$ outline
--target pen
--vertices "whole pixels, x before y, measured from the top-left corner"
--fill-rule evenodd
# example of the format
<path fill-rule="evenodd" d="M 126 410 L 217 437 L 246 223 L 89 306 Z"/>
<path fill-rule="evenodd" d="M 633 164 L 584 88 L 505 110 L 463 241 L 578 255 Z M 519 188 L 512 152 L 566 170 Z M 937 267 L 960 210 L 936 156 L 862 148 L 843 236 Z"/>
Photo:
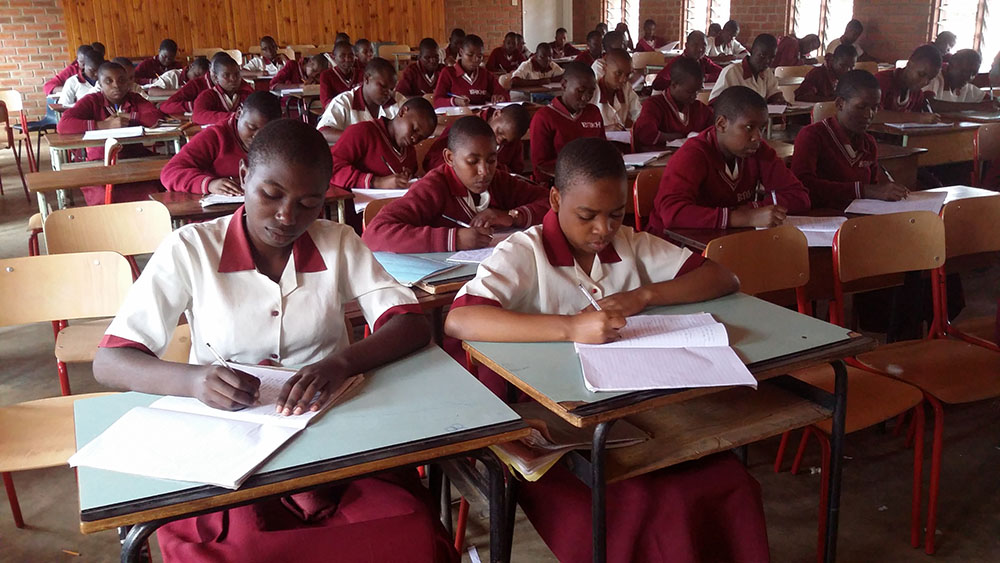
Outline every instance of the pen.
<path fill-rule="evenodd" d="M 235 372 L 230 364 L 209 344 L 211 343 L 206 342 L 206 346 L 217 360 L 226 368 L 231 371 Z"/>
<path fill-rule="evenodd" d="M 581 283 L 578 283 L 578 287 L 588 300 L 593 307 L 594 307 L 596 311 L 603 311 L 597 302 Z"/>
<path fill-rule="evenodd" d="M 772 201 L 774 205 L 778 205 L 776 191 L 771 191 L 771 195 Z"/>
<path fill-rule="evenodd" d="M 388 162 L 385 158 L 385 157 L 380 155 L 380 157 L 383 162 L 390 171 L 391 175 L 395 175 L 397 174 L 395 170 L 393 168 Z"/>
<path fill-rule="evenodd" d="M 462 227 L 467 228 L 471 228 L 471 225 L 467 223 L 453 218 L 446 215 L 442 215 L 442 217 L 457 224 Z"/>

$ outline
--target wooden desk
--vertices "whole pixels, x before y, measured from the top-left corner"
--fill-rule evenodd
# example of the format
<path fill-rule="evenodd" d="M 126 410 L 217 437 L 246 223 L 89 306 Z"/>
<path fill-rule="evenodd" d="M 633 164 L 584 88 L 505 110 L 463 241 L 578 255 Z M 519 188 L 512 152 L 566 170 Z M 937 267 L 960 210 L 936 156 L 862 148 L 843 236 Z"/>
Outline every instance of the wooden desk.
<path fill-rule="evenodd" d="M 941 118 L 946 121 L 984 123 L 991 123 L 1000 122 L 1000 113 L 996 112 L 969 111 L 964 111 L 945 113 L 940 114 Z"/>
<path fill-rule="evenodd" d="M 202 207 L 200 201 L 204 194 L 168 191 L 151 194 L 149 198 L 164 204 L 168 209 L 175 229 L 191 221 L 202 221 L 212 219 L 233 213 L 241 204 L 224 204 Z M 339 188 L 331 187 L 327 194 L 325 205 L 337 204 L 338 210 L 338 222 L 345 223 L 345 202 L 353 198 L 353 193 Z"/>
<path fill-rule="evenodd" d="M 83 140 L 84 134 L 62 134 L 54 133 L 46 135 L 50 148 L 52 166 L 53 170 L 60 170 L 64 162 L 64 155 L 72 150 L 93 147 L 102 147 L 106 144 L 104 139 Z M 158 142 L 172 143 L 174 155 L 180 150 L 185 133 L 182 127 L 168 132 L 144 134 L 138 137 L 128 137 L 117 139 L 122 144 L 150 144 Z"/>
<path fill-rule="evenodd" d="M 977 131 L 981 124 L 968 122 L 957 122 L 946 128 L 941 127 L 903 131 L 881 123 L 872 125 L 869 131 L 879 137 L 904 147 L 912 147 L 925 148 L 928 152 L 920 154 L 918 158 L 918 163 L 921 167 L 969 161 L 973 160 L 973 141 Z"/>
<path fill-rule="evenodd" d="M 458 456 L 474 456 L 483 461 L 490 473 L 491 561 L 501 561 L 503 553 L 501 545 L 504 515 L 502 466 L 487 447 L 528 436 L 529 430 L 521 419 L 441 350 L 433 346 L 370 373 L 359 394 L 321 416 L 260 467 L 238 490 L 205 485 L 157 479 L 81 467 L 78 472 L 82 532 L 87 534 L 120 527 L 130 528 L 122 547 L 122 561 L 135 561 L 148 536 L 163 524 L 176 520 L 368 476 L 382 471 L 415 466 Z M 76 442 L 81 447 L 91 441 L 132 407 L 149 405 L 157 396 L 135 393 L 126 393 L 80 401 L 75 404 Z M 405 401 L 390 400 L 394 397 L 406 397 Z M 448 397 L 446 408 L 441 398 Z"/>
<path fill-rule="evenodd" d="M 157 104 L 167 100 L 179 90 L 174 90 L 158 88 L 150 88 L 146 90 L 146 96 L 149 101 Z"/>
<path fill-rule="evenodd" d="M 579 361 L 572 343 L 505 343 L 465 342 L 474 360 L 487 366 L 565 420 L 578 427 L 593 427 L 593 447 L 589 460 L 578 454 L 571 456 L 572 469 L 592 490 L 594 561 L 605 561 L 605 489 L 607 481 L 625 478 L 776 435 L 833 414 L 833 426 L 831 467 L 826 561 L 834 561 L 835 555 L 846 393 L 846 369 L 841 359 L 872 349 L 875 341 L 844 329 L 743 294 L 736 294 L 706 302 L 652 309 L 648 313 L 667 314 L 709 312 L 726 325 L 733 348 L 762 385 L 755 395 L 738 388 L 684 389 L 618 393 L 593 393 L 585 387 Z M 633 424 L 653 430 L 654 443 L 605 453 L 605 441 L 609 428 L 616 420 L 627 417 Z M 830 361 L 836 373 L 836 392 L 834 396 L 782 374 Z M 712 419 L 711 429 L 687 434 L 706 419 Z M 671 419 L 685 421 L 680 430 L 665 431 Z M 688 422 L 684 414 L 692 409 L 701 414 Z M 681 449 L 666 452 L 658 446 L 669 446 Z M 735 400 L 750 400 L 751 404 L 730 404 Z M 739 415 L 738 421 L 725 418 Z"/>
<path fill-rule="evenodd" d="M 904 147 L 897 145 L 878 143 L 878 158 L 879 162 L 895 181 L 911 189 L 917 185 L 917 171 L 920 155 L 929 150 L 922 147 Z"/>
<path fill-rule="evenodd" d="M 57 205 L 59 209 L 65 208 L 66 198 L 65 194 L 66 190 L 88 186 L 108 184 L 120 184 L 134 182 L 157 180 L 163 168 L 168 161 L 167 157 L 156 157 L 148 159 L 126 159 L 113 166 L 104 166 L 102 162 L 94 162 L 69 169 L 29 173 L 25 177 L 29 190 L 35 193 L 43 219 L 49 212 L 46 195 L 55 191 L 57 195 Z"/>

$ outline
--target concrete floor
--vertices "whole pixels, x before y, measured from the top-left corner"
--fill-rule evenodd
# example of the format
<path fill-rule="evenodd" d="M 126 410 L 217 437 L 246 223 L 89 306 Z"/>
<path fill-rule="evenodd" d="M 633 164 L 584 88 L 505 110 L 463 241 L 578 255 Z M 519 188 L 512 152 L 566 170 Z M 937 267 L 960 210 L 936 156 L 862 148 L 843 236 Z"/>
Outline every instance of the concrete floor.
<path fill-rule="evenodd" d="M 839 548 L 839 561 L 920 562 L 1000 561 L 1000 472 L 1000 401 L 948 409 L 939 516 L 938 554 L 930 557 L 908 546 L 912 450 L 904 450 L 901 439 L 873 428 L 850 436 L 846 446 Z M 78 529 L 77 494 L 73 473 L 67 467 L 16 473 L 14 478 L 28 528 L 16 530 L 4 499 L 0 501 L 0 562 L 87 561 L 117 561 L 119 545 L 114 531 L 84 536 Z M 778 440 L 774 439 L 750 446 L 750 469 L 763 486 L 773 561 L 814 561 L 819 473 L 775 474 L 770 470 Z M 0 406 L 59 393 L 49 325 L 0 328 Z M 37 207 L 26 202 L 9 152 L 0 154 L 0 168 L 6 193 L 0 200 L 0 258 L 26 255 L 26 220 Z M 965 315 L 992 314 L 1000 288 L 1000 268 L 994 267 L 965 280 L 970 297 Z M 513 560 L 539 562 L 556 560 L 520 512 L 515 537 Z M 481 507 L 473 507 L 466 544 L 477 546 L 482 560 L 488 560 L 488 531 Z M 72 389 L 78 393 L 103 390 L 93 379 L 89 364 L 70 366 Z M 814 443 L 804 465 L 818 465 L 818 450 Z M 49 167 L 46 155 L 41 168 Z"/>

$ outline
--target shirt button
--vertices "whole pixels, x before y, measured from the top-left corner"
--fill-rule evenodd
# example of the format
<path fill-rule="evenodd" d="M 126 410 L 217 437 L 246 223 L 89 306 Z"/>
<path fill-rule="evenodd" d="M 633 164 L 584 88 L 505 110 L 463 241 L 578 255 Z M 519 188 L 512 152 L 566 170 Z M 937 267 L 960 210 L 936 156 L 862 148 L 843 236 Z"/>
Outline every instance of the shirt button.
<path fill-rule="evenodd" d="M 596 289 L 592 289 L 591 292 L 595 294 L 597 293 L 597 290 Z"/>
<path fill-rule="evenodd" d="M 275 310 L 271 311 L 271 317 L 276 317 L 279 315 L 279 311 Z"/>
<path fill-rule="evenodd" d="M 273 359 L 277 359 L 278 357 L 278 355 L 273 353 L 269 356 Z"/>

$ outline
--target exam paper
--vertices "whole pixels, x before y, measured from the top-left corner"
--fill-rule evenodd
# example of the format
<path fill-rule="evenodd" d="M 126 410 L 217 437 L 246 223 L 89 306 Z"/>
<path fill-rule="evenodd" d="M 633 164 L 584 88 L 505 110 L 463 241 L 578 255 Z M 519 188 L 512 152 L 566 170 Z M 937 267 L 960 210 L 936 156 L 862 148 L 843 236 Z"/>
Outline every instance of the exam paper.
<path fill-rule="evenodd" d="M 779 115 L 784 113 L 788 105 L 782 104 L 768 104 L 767 106 L 769 115 Z"/>
<path fill-rule="evenodd" d="M 745 385 L 756 388 L 757 382 L 732 348 L 725 346 L 689 348 L 635 348 L 624 350 L 619 347 L 598 347 L 580 348 L 579 354 L 586 387 L 591 391 L 629 391 Z"/>
<path fill-rule="evenodd" d="M 934 213 L 939 213 L 947 196 L 945 192 L 936 192 L 918 191 L 909 193 L 905 199 L 893 202 L 871 199 L 856 199 L 846 208 L 845 213 L 876 215 L 916 211 L 930 211 Z"/>
<path fill-rule="evenodd" d="M 598 345 L 575 343 L 577 351 L 588 348 L 671 348 L 728 346 L 728 336 L 723 324 L 719 323 L 708 312 L 685 315 L 639 315 L 626 318 L 626 327 L 619 331 L 621 338 L 616 341 Z"/>
<path fill-rule="evenodd" d="M 631 133 L 628 129 L 623 131 L 607 131 L 606 136 L 608 141 L 624 143 L 631 144 L 632 138 Z"/>
<path fill-rule="evenodd" d="M 491 256 L 493 251 L 493 246 L 479 249 L 458 251 L 447 258 L 447 262 L 462 263 L 480 263 Z"/>
<path fill-rule="evenodd" d="M 656 151 L 658 152 L 648 152 L 627 154 L 623 155 L 624 162 L 626 166 L 643 166 L 662 156 L 665 152 Z"/>
<path fill-rule="evenodd" d="M 244 203 L 245 199 L 244 195 L 235 196 L 220 194 L 207 194 L 199 200 L 202 207 L 207 207 L 215 205 L 231 204 L 240 203 Z"/>
<path fill-rule="evenodd" d="M 144 129 L 142 126 L 128 127 L 85 131 L 83 138 L 85 140 L 103 140 L 109 138 L 123 138 L 138 137 L 143 135 Z"/>
<path fill-rule="evenodd" d="M 363 189 L 357 188 L 352 190 L 354 197 L 353 202 L 357 213 L 362 213 L 369 203 L 376 200 L 401 197 L 406 194 L 407 189 Z"/>

